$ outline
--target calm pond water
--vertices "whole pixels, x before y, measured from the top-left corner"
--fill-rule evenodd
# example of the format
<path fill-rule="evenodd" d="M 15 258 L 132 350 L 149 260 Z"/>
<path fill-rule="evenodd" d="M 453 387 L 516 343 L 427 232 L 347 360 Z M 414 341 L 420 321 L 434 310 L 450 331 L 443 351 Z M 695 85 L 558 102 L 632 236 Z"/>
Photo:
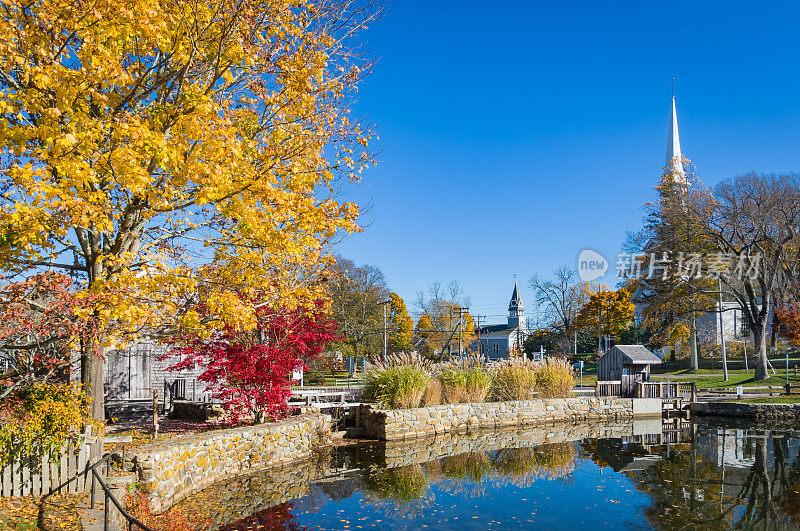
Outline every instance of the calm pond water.
<path fill-rule="evenodd" d="M 182 511 L 205 512 L 216 528 L 227 530 L 262 529 L 317 529 L 324 530 L 391 529 L 460 530 L 511 529 L 569 529 L 599 527 L 635 529 L 789 529 L 800 528 L 800 427 L 767 429 L 750 424 L 654 420 L 647 422 L 539 427 L 513 431 L 456 435 L 398 443 L 374 443 L 335 448 L 312 463 L 239 478 L 215 485 L 178 505 Z"/>

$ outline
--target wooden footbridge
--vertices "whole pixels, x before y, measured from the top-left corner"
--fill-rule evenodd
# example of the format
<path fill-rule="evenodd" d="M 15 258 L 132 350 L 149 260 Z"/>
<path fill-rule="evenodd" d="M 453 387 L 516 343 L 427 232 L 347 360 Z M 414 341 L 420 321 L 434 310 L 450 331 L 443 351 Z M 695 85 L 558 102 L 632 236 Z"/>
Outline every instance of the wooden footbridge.
<path fill-rule="evenodd" d="M 292 394 L 289 400 L 289 405 L 300 406 L 309 406 L 318 409 L 347 408 L 361 406 L 360 396 L 362 388 L 326 387 L 319 388 L 309 388 L 293 389 Z"/>

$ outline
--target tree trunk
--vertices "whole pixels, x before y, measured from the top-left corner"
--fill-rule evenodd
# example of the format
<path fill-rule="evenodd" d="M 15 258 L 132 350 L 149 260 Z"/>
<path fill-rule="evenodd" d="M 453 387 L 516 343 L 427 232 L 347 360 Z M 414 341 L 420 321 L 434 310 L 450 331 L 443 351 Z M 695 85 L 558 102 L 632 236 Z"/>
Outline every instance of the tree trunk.
<path fill-rule="evenodd" d="M 670 362 L 674 363 L 676 360 L 676 350 L 675 345 L 672 345 L 670 349 Z"/>
<path fill-rule="evenodd" d="M 755 365 L 754 380 L 763 380 L 769 378 L 768 370 L 766 336 L 763 323 L 761 325 L 753 326 L 752 328 L 756 360 Z"/>
<path fill-rule="evenodd" d="M 104 361 L 108 349 L 102 346 L 100 350 L 100 355 L 94 353 L 91 348 L 87 346 L 81 350 L 81 382 L 84 390 L 89 401 L 89 412 L 92 418 L 101 422 L 105 421 L 104 398 L 104 373 L 103 375 Z M 99 433 L 98 444 L 91 444 L 90 451 L 92 454 L 92 458 L 99 458 L 102 454 L 103 450 L 103 446 L 101 442 L 103 434 Z"/>
<path fill-rule="evenodd" d="M 696 372 L 699 368 L 699 363 L 697 343 L 697 336 L 696 317 L 694 311 L 691 312 L 690 331 L 690 370 Z"/>

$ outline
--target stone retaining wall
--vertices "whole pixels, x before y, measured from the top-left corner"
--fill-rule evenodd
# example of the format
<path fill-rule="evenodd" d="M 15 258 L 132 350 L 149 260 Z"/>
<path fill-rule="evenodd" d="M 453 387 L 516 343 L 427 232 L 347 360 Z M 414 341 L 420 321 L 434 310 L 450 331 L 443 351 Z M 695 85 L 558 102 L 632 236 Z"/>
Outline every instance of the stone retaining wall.
<path fill-rule="evenodd" d="M 312 484 L 319 476 L 319 471 L 310 460 L 292 465 L 270 469 L 269 473 L 255 473 L 234 477 L 214 484 L 180 502 L 178 506 L 183 514 L 193 514 L 209 522 L 214 530 L 241 520 L 280 504 L 303 497 L 308 494 Z"/>
<path fill-rule="evenodd" d="M 691 404 L 690 409 L 691 413 L 699 415 L 710 416 L 721 416 L 763 420 L 788 421 L 800 421 L 800 404 L 760 404 L 737 402 L 698 402 Z"/>
<path fill-rule="evenodd" d="M 497 428 L 561 422 L 574 422 L 597 419 L 608 420 L 620 420 L 638 417 L 661 417 L 661 399 L 635 399 L 578 397 L 561 399 L 542 399 L 493 403 L 455 404 L 403 410 L 392 410 L 368 409 L 362 413 L 362 425 L 368 438 L 384 440 L 412 438 L 457 431 L 473 431 L 485 428 Z"/>
<path fill-rule="evenodd" d="M 185 436 L 137 448 L 134 453 L 133 462 L 143 489 L 149 494 L 151 511 L 159 513 L 185 497 L 219 481 L 238 475 L 257 470 L 304 460 L 309 458 L 314 447 L 330 441 L 330 415 L 301 415 L 274 423 L 215 431 L 197 435 Z"/>
<path fill-rule="evenodd" d="M 530 426 L 517 429 L 487 430 L 465 433 L 454 432 L 438 435 L 423 442 L 410 439 L 401 439 L 387 442 L 383 450 L 382 463 L 385 468 L 392 468 L 425 463 L 446 457 L 481 451 L 489 452 L 512 448 L 531 448 L 546 444 L 573 442 L 593 438 L 619 438 L 648 433 L 662 433 L 662 420 L 656 417 L 646 420 L 637 420 L 629 419 L 617 421 L 570 424 L 562 423 L 555 426 Z"/>

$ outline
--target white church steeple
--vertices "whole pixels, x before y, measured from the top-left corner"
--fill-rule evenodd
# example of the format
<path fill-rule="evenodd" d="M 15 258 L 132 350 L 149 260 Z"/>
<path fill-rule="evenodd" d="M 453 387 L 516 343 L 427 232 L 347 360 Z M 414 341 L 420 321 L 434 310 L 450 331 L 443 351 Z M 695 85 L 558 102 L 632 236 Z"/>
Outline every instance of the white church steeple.
<path fill-rule="evenodd" d="M 682 184 L 686 183 L 686 176 L 683 164 L 683 158 L 680 145 L 675 98 L 673 93 L 669 127 L 665 168 L 675 181 Z"/>
<path fill-rule="evenodd" d="M 517 327 L 524 323 L 524 305 L 519 292 L 516 280 L 515 283 L 508 309 L 509 313 L 508 322 L 508 327 Z"/>

